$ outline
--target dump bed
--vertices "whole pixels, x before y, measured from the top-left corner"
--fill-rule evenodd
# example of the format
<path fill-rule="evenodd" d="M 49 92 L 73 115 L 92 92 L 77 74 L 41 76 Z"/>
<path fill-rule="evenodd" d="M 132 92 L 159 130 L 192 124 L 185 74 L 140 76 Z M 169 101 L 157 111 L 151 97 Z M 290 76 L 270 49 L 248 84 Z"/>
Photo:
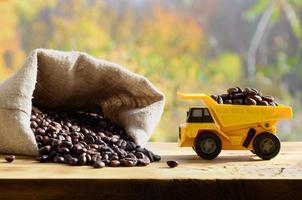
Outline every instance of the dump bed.
<path fill-rule="evenodd" d="M 237 105 L 223 104 L 219 104 L 215 101 L 209 96 L 204 94 L 190 94 L 178 93 L 179 96 L 184 99 L 199 99 L 203 101 L 204 105 L 208 108 L 218 124 L 223 128 L 233 127 L 246 125 L 261 124 L 269 122 L 273 124 L 282 119 L 288 119 L 292 117 L 292 111 L 291 107 L 282 105 L 274 106 L 267 106 L 245 105 Z"/>

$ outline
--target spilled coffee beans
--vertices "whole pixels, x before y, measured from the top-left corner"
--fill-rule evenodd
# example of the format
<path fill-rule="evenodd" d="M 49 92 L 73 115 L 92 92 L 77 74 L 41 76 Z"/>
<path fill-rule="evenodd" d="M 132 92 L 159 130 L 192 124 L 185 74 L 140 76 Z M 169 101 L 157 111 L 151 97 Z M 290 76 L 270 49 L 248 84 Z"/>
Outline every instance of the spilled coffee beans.
<path fill-rule="evenodd" d="M 145 166 L 154 161 L 159 161 L 161 157 L 146 149 L 134 143 L 130 137 L 128 137 L 124 129 L 108 119 L 96 114 L 82 112 L 64 113 L 57 113 L 44 110 L 39 110 L 35 108 L 32 110 L 31 121 L 31 128 L 35 135 L 36 141 L 38 145 L 40 157 L 37 159 L 41 162 L 51 162 L 68 164 L 73 166 L 82 165 L 90 165 L 96 168 L 102 168 L 106 166 L 116 167 L 123 166 L 129 167 L 136 166 Z"/>
<path fill-rule="evenodd" d="M 278 106 L 278 104 L 274 101 L 274 97 L 266 95 L 264 95 L 256 89 L 254 88 L 250 88 L 248 87 L 243 90 L 239 87 L 234 87 L 228 89 L 226 94 L 215 95 L 211 95 L 212 99 L 214 99 L 217 103 L 222 104 L 246 105 L 250 105 L 271 106 Z"/>
<path fill-rule="evenodd" d="M 6 161 L 10 163 L 14 161 L 15 160 L 15 156 L 13 155 L 6 155 L 5 158 Z"/>

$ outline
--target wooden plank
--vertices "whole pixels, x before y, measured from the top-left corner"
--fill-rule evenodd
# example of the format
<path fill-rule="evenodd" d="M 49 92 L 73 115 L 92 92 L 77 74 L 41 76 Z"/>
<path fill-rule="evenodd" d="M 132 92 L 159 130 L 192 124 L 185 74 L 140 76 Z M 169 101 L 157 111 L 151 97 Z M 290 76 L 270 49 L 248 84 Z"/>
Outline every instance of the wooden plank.
<path fill-rule="evenodd" d="M 200 159 L 191 148 L 180 148 L 174 143 L 149 143 L 147 147 L 162 156 L 162 161 L 145 167 L 115 168 L 94 169 L 88 166 L 74 167 L 50 163 L 42 164 L 29 158 L 19 157 L 12 163 L 6 163 L 0 155 L 0 199 L 86 199 L 90 198 L 95 199 L 105 198 L 110 199 L 184 199 L 188 197 L 194 197 L 202 199 L 282 199 L 301 199 L 302 191 L 302 142 L 283 142 L 280 154 L 275 159 L 268 161 L 261 160 L 248 151 L 224 151 L 217 159 L 210 161 Z M 178 168 L 167 168 L 166 160 L 176 160 L 180 163 Z"/>
<path fill-rule="evenodd" d="M 223 151 L 216 160 L 208 161 L 200 159 L 191 148 L 180 148 L 174 143 L 152 143 L 148 144 L 148 148 L 161 155 L 162 155 L 162 161 L 157 163 L 153 163 L 146 167 L 124 168 L 125 167 L 114 168 L 110 167 L 101 169 L 94 169 L 89 166 L 72 167 L 67 165 L 63 165 L 51 163 L 41 163 L 29 158 L 18 158 L 12 163 L 5 163 L 3 156 L 0 156 L 0 179 L 127 179 L 131 178 L 138 179 L 228 179 L 302 179 L 302 142 L 292 142 L 290 143 L 282 143 L 281 151 L 275 159 L 268 161 L 264 161 L 259 158 L 248 151 Z M 179 167 L 172 169 L 168 168 L 166 164 L 166 160 L 176 160 L 180 163 Z"/>

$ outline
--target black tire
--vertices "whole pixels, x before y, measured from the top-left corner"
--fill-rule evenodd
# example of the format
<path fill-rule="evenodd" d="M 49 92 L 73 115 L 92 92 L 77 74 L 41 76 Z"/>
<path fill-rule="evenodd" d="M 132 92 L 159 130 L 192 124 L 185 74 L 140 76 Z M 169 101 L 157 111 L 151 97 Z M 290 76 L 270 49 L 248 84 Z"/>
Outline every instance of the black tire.
<path fill-rule="evenodd" d="M 197 154 L 202 158 L 207 160 L 211 160 L 215 158 L 220 154 L 222 147 L 221 141 L 219 137 L 215 134 L 214 133 L 206 132 L 207 133 L 202 133 L 200 134 L 196 137 L 194 147 Z"/>
<path fill-rule="evenodd" d="M 254 150 L 250 150 L 251 153 L 256 154 Z"/>
<path fill-rule="evenodd" d="M 264 160 L 269 160 L 273 158 L 278 155 L 281 146 L 280 141 L 277 136 L 267 132 L 263 133 L 262 133 L 257 136 L 256 137 L 253 144 L 255 154 Z"/>

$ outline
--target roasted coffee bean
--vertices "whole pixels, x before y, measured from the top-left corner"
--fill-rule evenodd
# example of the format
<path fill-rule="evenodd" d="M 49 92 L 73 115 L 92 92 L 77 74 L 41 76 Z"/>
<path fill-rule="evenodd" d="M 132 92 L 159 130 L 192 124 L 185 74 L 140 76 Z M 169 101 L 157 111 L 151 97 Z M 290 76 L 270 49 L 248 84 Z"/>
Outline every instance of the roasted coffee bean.
<path fill-rule="evenodd" d="M 211 95 L 210 97 L 216 101 L 218 100 L 218 96 L 216 95 Z"/>
<path fill-rule="evenodd" d="M 131 167 L 136 166 L 137 162 L 137 159 L 135 158 L 124 158 L 120 160 L 121 165 L 128 167 Z"/>
<path fill-rule="evenodd" d="M 265 106 L 268 106 L 269 105 L 267 101 L 261 101 L 260 100 L 259 105 Z"/>
<path fill-rule="evenodd" d="M 70 158 L 68 162 L 69 164 L 75 166 L 73 165 L 77 165 L 79 160 L 77 158 L 73 157 L 71 158 Z"/>
<path fill-rule="evenodd" d="M 53 158 L 53 162 L 58 163 L 64 163 L 64 159 L 65 160 L 63 156 L 56 156 Z"/>
<path fill-rule="evenodd" d="M 228 99 L 224 101 L 224 104 L 233 104 L 232 100 Z"/>
<path fill-rule="evenodd" d="M 134 155 L 139 159 L 146 157 L 145 156 L 142 152 L 138 152 Z"/>
<path fill-rule="evenodd" d="M 133 142 L 127 142 L 126 146 L 126 150 L 130 151 L 136 148 L 136 144 Z"/>
<path fill-rule="evenodd" d="M 86 153 L 83 153 L 79 158 L 79 163 L 80 165 L 84 165 L 88 162 L 87 161 Z"/>
<path fill-rule="evenodd" d="M 98 159 L 95 163 L 94 161 L 93 167 L 96 168 L 104 168 L 105 167 L 105 163 L 103 161 L 99 160 Z"/>
<path fill-rule="evenodd" d="M 257 102 L 263 101 L 262 100 L 262 98 L 258 95 L 254 95 L 252 96 L 248 96 L 253 99 Z"/>
<path fill-rule="evenodd" d="M 245 104 L 248 105 L 257 105 L 257 102 L 253 99 L 248 97 L 248 98 L 245 99 Z"/>
<path fill-rule="evenodd" d="M 251 88 L 245 88 L 245 92 L 249 95 L 258 95 L 256 94 L 259 93 Z"/>
<path fill-rule="evenodd" d="M 140 158 L 138 159 L 137 164 L 139 166 L 146 166 L 150 164 L 150 159 L 146 156 L 142 158 Z"/>
<path fill-rule="evenodd" d="M 43 163 L 46 162 L 50 161 L 49 160 L 49 159 L 48 155 L 43 155 L 39 157 L 38 160 Z"/>
<path fill-rule="evenodd" d="M 39 149 L 39 152 L 42 156 L 44 154 L 48 154 L 51 148 L 51 146 L 49 145 L 47 145 Z"/>
<path fill-rule="evenodd" d="M 223 100 L 227 100 L 229 98 L 229 94 L 221 94 L 220 96 Z"/>
<path fill-rule="evenodd" d="M 219 103 L 217 104 L 223 104 L 223 100 L 221 96 L 218 96 L 217 102 Z"/>
<path fill-rule="evenodd" d="M 161 156 L 159 155 L 154 154 L 153 157 L 155 162 L 160 161 L 161 160 Z"/>
<path fill-rule="evenodd" d="M 5 158 L 6 161 L 10 163 L 14 161 L 15 159 L 15 155 L 6 155 Z"/>
<path fill-rule="evenodd" d="M 110 163 L 111 168 L 112 167 L 116 167 L 120 166 L 120 161 L 118 160 L 111 160 Z"/>
<path fill-rule="evenodd" d="M 154 162 L 154 157 L 152 152 L 151 151 L 147 151 L 145 155 L 149 158 L 151 162 Z"/>
<path fill-rule="evenodd" d="M 262 96 L 262 99 L 265 101 L 269 102 L 269 103 L 274 101 L 274 98 L 272 96 L 264 95 L 266 96 Z"/>
<path fill-rule="evenodd" d="M 70 150 L 66 147 L 60 147 L 56 150 L 60 153 L 63 154 L 69 154 L 70 152 Z"/>
<path fill-rule="evenodd" d="M 174 168 L 178 166 L 178 162 L 173 160 L 165 162 L 167 163 L 167 164 L 170 168 Z"/>
<path fill-rule="evenodd" d="M 236 92 L 238 92 L 238 88 L 234 87 L 236 88 L 230 88 L 227 90 L 228 94 L 238 93 Z"/>
<path fill-rule="evenodd" d="M 243 99 L 234 99 L 233 102 L 233 104 L 240 105 L 244 104 L 243 103 Z"/>

